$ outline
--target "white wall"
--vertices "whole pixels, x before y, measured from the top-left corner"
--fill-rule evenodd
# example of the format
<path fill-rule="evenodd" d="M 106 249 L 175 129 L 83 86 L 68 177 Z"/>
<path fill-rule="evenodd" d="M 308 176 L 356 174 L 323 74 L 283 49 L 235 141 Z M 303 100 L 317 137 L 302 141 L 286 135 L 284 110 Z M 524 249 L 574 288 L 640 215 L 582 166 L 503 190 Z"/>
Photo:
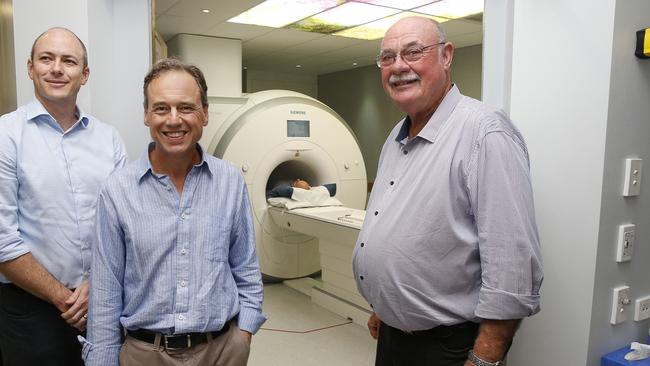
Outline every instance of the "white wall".
<path fill-rule="evenodd" d="M 136 158 L 141 152 L 149 139 L 148 130 L 143 126 L 142 89 L 142 81 L 150 65 L 150 46 L 151 42 L 150 7 L 149 1 L 113 0 L 95 0 L 90 2 L 83 0 L 20 0 L 14 2 L 14 37 L 16 68 L 16 87 L 18 106 L 33 100 L 33 85 L 27 74 L 26 64 L 33 42 L 38 35 L 49 28 L 56 26 L 61 26 L 72 29 L 87 46 L 91 72 L 89 82 L 81 89 L 78 99 L 78 104 L 84 111 L 117 128 L 125 141 L 131 159 Z"/>
<path fill-rule="evenodd" d="M 259 91 L 274 89 L 282 89 L 294 91 L 316 98 L 318 93 L 317 79 L 316 75 L 299 72 L 292 73 L 282 72 L 275 72 L 260 70 L 255 70 L 248 68 L 245 73 L 246 75 L 246 92 L 251 93 Z"/>
<path fill-rule="evenodd" d="M 527 140 L 531 159 L 531 169 L 544 262 L 545 280 L 542 289 L 542 312 L 525 321 L 516 338 L 508 360 L 511 365 L 582 365 L 599 366 L 601 355 L 636 340 L 645 339 L 649 322 L 635 323 L 630 319 L 617 327 L 609 325 L 612 287 L 626 283 L 631 286 L 633 298 L 650 293 L 647 270 L 650 248 L 642 248 L 650 234 L 637 231 L 638 249 L 632 263 L 616 264 L 613 259 L 616 225 L 635 220 L 645 227 L 650 214 L 649 198 L 622 199 L 621 194 L 623 159 L 628 156 L 649 156 L 650 127 L 648 123 L 650 92 L 650 63 L 642 63 L 634 58 L 634 31 L 647 25 L 650 3 L 645 0 L 571 0 L 555 1 L 519 0 L 501 11 L 513 14 L 512 49 L 503 52 L 512 54 L 512 70 L 500 80 L 484 80 L 484 89 L 503 93 L 505 106 L 510 105 L 511 115 Z M 488 15 L 485 26 L 486 38 L 504 30 L 502 25 L 492 26 Z M 499 72 L 496 63 L 486 61 L 483 73 Z M 650 188 L 646 181 L 641 188 L 647 192 Z"/>
<path fill-rule="evenodd" d="M 174 56 L 183 61 L 199 67 L 203 73 L 208 87 L 208 95 L 218 97 L 240 97 L 242 92 L 242 61 L 241 40 L 230 39 L 206 36 L 183 34 L 178 34 L 167 42 L 169 56 Z"/>
<path fill-rule="evenodd" d="M 545 279 L 542 289 L 542 312 L 524 323 L 509 359 L 512 364 L 545 365 L 586 365 L 591 316 L 600 214 L 607 114 L 613 21 L 613 0 L 592 1 L 582 0 L 540 2 L 535 0 L 523 0 L 515 2 L 514 17 L 511 115 L 521 129 L 529 148 L 538 224 L 544 261 Z"/>

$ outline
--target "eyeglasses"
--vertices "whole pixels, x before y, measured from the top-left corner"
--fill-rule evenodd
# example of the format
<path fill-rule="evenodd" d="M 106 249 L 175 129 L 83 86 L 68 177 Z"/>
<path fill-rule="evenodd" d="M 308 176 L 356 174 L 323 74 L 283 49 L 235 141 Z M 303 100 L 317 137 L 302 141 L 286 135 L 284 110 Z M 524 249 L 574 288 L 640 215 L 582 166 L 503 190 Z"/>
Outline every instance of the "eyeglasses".
<path fill-rule="evenodd" d="M 379 68 L 385 68 L 391 66 L 396 60 L 399 55 L 402 59 L 402 60 L 408 63 L 415 62 L 419 60 L 424 56 L 425 52 L 429 51 L 434 47 L 445 44 L 447 42 L 441 42 L 426 46 L 413 45 L 408 47 L 397 53 L 392 50 L 384 50 L 380 52 L 376 59 L 376 63 Z"/>

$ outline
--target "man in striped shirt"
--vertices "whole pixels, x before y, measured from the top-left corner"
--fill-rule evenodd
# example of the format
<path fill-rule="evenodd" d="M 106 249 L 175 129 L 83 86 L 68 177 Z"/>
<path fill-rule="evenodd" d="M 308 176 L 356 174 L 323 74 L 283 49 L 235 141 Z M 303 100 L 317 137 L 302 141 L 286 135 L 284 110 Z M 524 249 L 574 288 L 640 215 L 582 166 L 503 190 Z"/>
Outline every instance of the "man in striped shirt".
<path fill-rule="evenodd" d="M 168 58 L 156 64 L 144 79 L 145 125 L 149 127 L 153 141 L 139 159 L 110 177 L 100 192 L 97 211 L 97 234 L 93 249 L 88 339 L 84 344 L 84 358 L 88 366 L 171 365 L 246 365 L 252 336 L 265 320 L 262 310 L 262 282 L 256 254 L 252 220 L 245 182 L 237 170 L 229 164 L 205 153 L 198 144 L 203 128 L 208 122 L 207 84 L 199 69 Z M 122 345 L 121 328 L 125 330 L 126 338 Z"/>

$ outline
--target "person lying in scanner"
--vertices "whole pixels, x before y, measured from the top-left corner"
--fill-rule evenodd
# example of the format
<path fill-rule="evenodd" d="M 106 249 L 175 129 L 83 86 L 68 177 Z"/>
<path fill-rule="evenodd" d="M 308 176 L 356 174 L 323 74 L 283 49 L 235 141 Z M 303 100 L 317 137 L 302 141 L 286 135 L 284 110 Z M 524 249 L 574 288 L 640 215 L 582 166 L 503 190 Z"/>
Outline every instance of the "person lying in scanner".
<path fill-rule="evenodd" d="M 321 186 L 316 186 L 312 187 L 307 181 L 300 179 L 296 179 L 290 184 L 281 184 L 270 190 L 266 194 L 267 199 L 270 198 L 283 197 L 302 202 L 307 202 L 318 205 L 324 202 L 336 194 L 336 184 L 325 184 Z"/>

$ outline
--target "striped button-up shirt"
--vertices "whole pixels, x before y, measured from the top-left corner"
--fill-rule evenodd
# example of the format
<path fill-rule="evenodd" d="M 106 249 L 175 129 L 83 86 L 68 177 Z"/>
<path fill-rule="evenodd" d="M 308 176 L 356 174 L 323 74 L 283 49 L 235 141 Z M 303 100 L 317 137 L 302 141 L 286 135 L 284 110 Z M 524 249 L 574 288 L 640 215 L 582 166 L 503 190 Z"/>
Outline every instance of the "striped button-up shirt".
<path fill-rule="evenodd" d="M 120 325 L 129 330 L 143 329 L 168 334 L 216 331 L 235 316 L 240 329 L 255 333 L 265 320 L 262 310 L 263 287 L 256 254 L 253 226 L 247 191 L 243 178 L 235 168 L 228 163 L 203 153 L 201 162 L 193 167 L 187 175 L 182 194 L 178 193 L 169 177 L 152 171 L 147 150 L 139 159 L 111 176 L 100 191 L 97 212 L 97 235 L 94 243 L 88 333 L 88 341 L 84 345 L 84 356 L 87 365 L 117 365 L 120 346 Z"/>
<path fill-rule="evenodd" d="M 359 290 L 383 322 L 407 332 L 483 319 L 519 319 L 539 312 L 539 290 L 543 277 L 539 242 L 535 220 L 527 150 L 522 136 L 504 113 L 463 95 L 453 86 L 426 125 L 415 138 L 408 139 L 409 119 L 404 120 L 395 127 L 382 149 L 377 177 L 374 184 L 363 226 L 354 251 L 353 265 Z"/>
<path fill-rule="evenodd" d="M 35 100 L 0 118 L 0 262 L 7 262 L 30 252 L 43 267 L 66 287 L 74 288 L 87 278 L 91 263 L 91 247 L 98 190 L 108 175 L 127 161 L 126 151 L 117 130 L 77 109 L 78 121 L 65 132 L 39 101 Z M 4 276 L 0 275 L 0 282 L 9 282 Z"/>

